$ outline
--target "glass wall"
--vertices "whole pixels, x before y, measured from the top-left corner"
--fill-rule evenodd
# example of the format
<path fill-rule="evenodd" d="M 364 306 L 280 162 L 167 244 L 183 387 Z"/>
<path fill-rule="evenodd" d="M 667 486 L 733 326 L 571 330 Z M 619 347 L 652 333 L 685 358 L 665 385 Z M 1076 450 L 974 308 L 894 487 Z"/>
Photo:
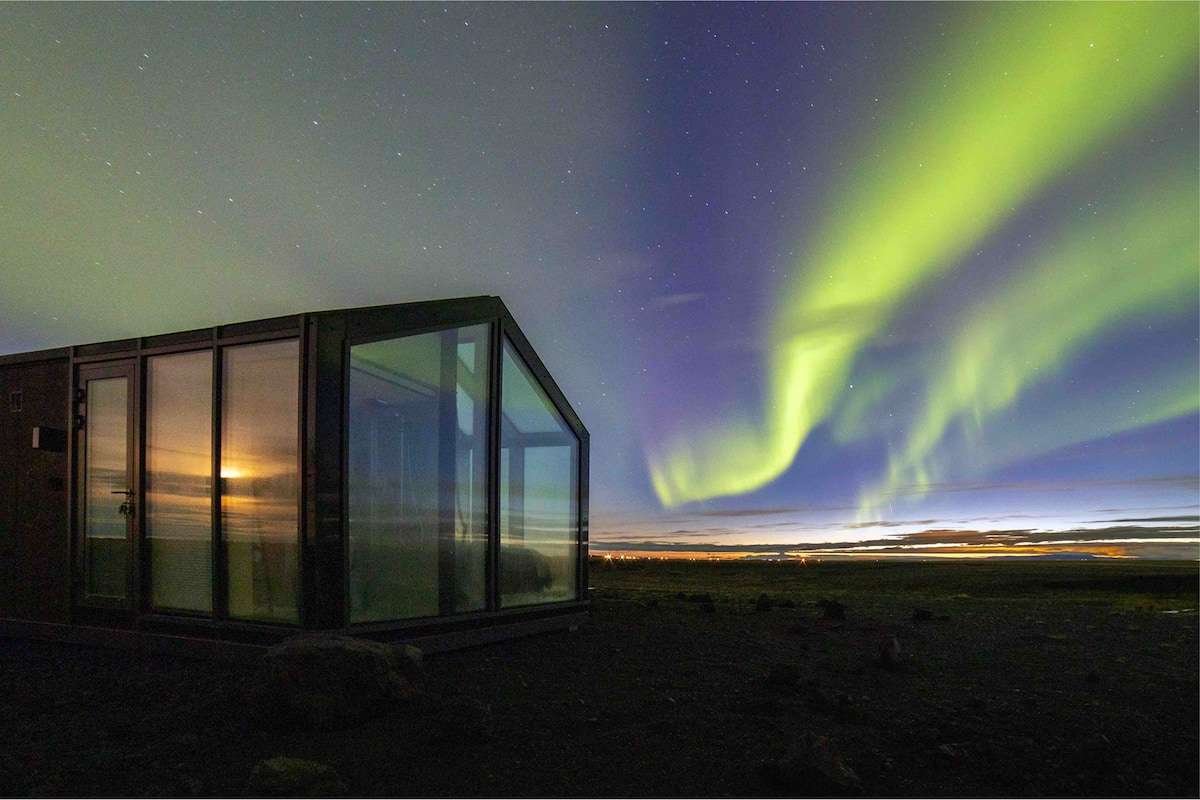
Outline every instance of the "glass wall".
<path fill-rule="evenodd" d="M 298 622 L 299 588 L 298 495 L 299 350 L 296 339 L 227 347 L 222 354 L 221 464 L 220 473 L 222 525 L 229 617 L 272 622 Z"/>
<path fill-rule="evenodd" d="M 160 609 L 212 612 L 212 354 L 210 350 L 149 357 L 146 366 L 145 535 L 148 546 L 151 606 Z"/>
<path fill-rule="evenodd" d="M 351 622 L 382 621 L 459 613 L 483 609 L 486 605 L 488 324 L 354 345 L 350 349 L 348 420 L 349 604 Z"/>
<path fill-rule="evenodd" d="M 578 547 L 577 482 L 579 442 L 508 340 L 504 342 L 501 391 L 500 522 L 500 589 L 502 606 L 513 606 L 575 599 Z"/>
<path fill-rule="evenodd" d="M 123 376 L 88 381 L 86 385 L 87 406 L 84 485 L 86 494 L 84 527 L 85 531 L 86 593 L 93 596 L 124 598 L 126 593 L 128 547 L 126 514 L 123 507 L 130 488 L 128 474 L 128 379 Z"/>

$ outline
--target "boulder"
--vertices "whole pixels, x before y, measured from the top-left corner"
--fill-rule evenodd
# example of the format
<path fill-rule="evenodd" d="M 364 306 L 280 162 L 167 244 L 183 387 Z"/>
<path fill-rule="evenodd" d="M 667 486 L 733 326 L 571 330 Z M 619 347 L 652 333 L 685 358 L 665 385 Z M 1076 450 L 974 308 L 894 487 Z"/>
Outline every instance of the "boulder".
<path fill-rule="evenodd" d="M 848 796 L 862 794 L 862 782 L 828 737 L 805 734 L 782 758 L 763 764 L 762 771 L 766 778 L 789 793 L 798 796 Z"/>
<path fill-rule="evenodd" d="M 348 794 L 347 788 L 332 767 L 322 763 L 296 758 L 279 756 L 259 762 L 253 769 L 248 786 L 250 796 L 273 797 L 324 797 Z"/>
<path fill-rule="evenodd" d="M 413 702 L 420 696 L 421 650 L 409 645 L 398 645 L 339 636 L 301 636 L 286 641 L 268 650 L 264 657 L 264 685 L 259 697 L 264 715 L 321 729 L 335 729 L 352 726 Z"/>

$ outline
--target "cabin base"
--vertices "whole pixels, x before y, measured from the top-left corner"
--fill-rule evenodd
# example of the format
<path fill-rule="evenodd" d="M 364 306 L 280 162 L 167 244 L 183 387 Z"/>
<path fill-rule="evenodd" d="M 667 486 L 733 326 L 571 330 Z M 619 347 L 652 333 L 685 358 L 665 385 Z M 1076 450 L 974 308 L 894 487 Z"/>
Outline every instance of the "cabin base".
<path fill-rule="evenodd" d="M 240 641 L 194 634 L 182 634 L 14 619 L 0 619 L 0 638 L 58 642 L 85 646 L 124 649 L 146 654 L 246 662 L 257 660 L 271 645 L 270 641 Z M 326 634 L 357 637 L 415 645 L 427 654 L 469 648 L 516 638 L 566 630 L 575 630 L 589 619 L 586 611 L 573 610 L 565 613 L 558 613 L 452 630 L 398 630 L 365 632 L 350 630 L 316 631 L 293 630 L 279 631 L 278 642 L 293 636 Z"/>

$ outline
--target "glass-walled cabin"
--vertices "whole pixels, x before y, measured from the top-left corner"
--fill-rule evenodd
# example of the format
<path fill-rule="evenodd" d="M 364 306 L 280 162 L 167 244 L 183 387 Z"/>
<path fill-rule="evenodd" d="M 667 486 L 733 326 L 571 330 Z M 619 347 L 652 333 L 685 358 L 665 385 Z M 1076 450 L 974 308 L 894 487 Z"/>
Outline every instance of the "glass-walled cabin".
<path fill-rule="evenodd" d="M 317 313 L 63 350 L 70 367 L 70 419 L 64 463 L 69 463 L 70 622 L 267 635 L 298 628 L 364 633 L 474 629 L 581 612 L 586 607 L 587 432 L 499 298 L 487 297 Z"/>

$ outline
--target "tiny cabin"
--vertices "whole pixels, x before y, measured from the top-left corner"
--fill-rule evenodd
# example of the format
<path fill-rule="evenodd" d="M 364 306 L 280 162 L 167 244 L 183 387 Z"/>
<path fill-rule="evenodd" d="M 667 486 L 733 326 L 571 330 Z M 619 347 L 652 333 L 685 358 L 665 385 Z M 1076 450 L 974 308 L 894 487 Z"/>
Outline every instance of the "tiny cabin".
<path fill-rule="evenodd" d="M 312 313 L 0 357 L 0 634 L 202 651 L 254 648 L 305 631 L 408 640 L 437 649 L 578 624 L 587 608 L 588 433 L 499 297 L 478 297 Z"/>

